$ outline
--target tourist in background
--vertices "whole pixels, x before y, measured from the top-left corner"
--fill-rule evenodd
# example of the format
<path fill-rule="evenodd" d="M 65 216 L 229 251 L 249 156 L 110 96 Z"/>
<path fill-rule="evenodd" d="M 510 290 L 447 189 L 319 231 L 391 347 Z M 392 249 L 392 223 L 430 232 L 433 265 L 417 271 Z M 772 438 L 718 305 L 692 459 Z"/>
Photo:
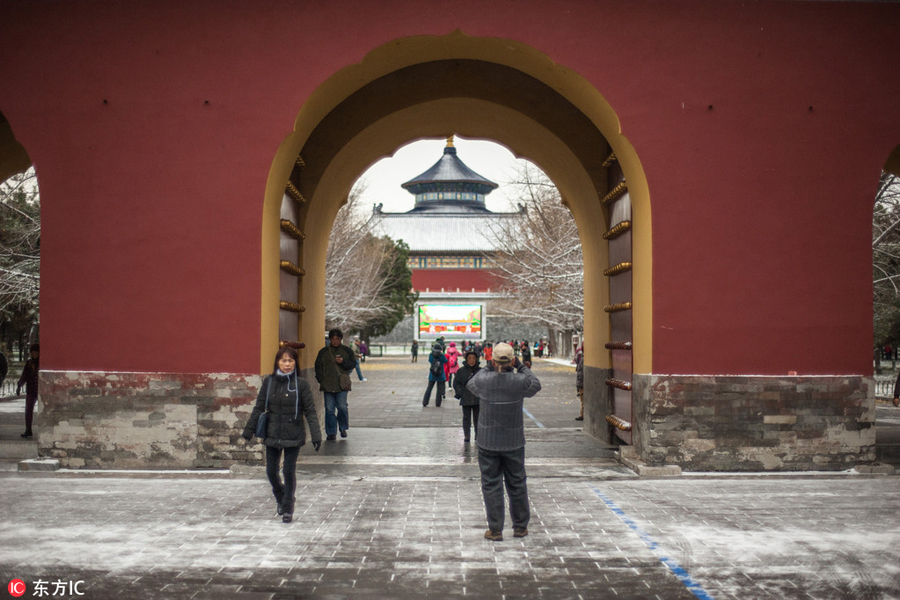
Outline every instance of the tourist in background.
<path fill-rule="evenodd" d="M 899 373 L 894 387 L 893 400 L 892 402 L 895 407 L 900 406 L 900 373 Z"/>
<path fill-rule="evenodd" d="M 22 373 L 18 381 L 16 393 L 17 396 L 21 394 L 21 389 L 24 385 L 26 392 L 25 418 L 26 430 L 20 437 L 28 438 L 33 436 L 32 427 L 35 407 L 38 399 L 39 386 L 40 354 L 40 345 L 36 343 L 30 346 L 29 353 L 29 358 L 24 365 Z"/>
<path fill-rule="evenodd" d="M 456 346 L 455 342 L 450 342 L 449 347 L 446 353 L 447 362 L 445 367 L 447 376 L 447 385 L 452 386 L 453 384 L 453 378 L 459 369 L 459 361 L 460 353 Z"/>
<path fill-rule="evenodd" d="M 583 421 L 584 413 L 583 366 L 583 340 L 575 351 L 576 377 L 576 392 L 580 402 L 580 415 L 574 419 L 577 421 Z"/>
<path fill-rule="evenodd" d="M 361 362 L 365 362 L 366 358 L 369 353 L 369 349 L 367 344 L 364 340 L 360 340 L 359 349 Z"/>
<path fill-rule="evenodd" d="M 437 391 L 435 405 L 440 408 L 445 394 L 445 385 L 446 377 L 444 365 L 448 362 L 440 343 L 435 343 L 429 356 L 429 364 L 430 362 L 428 384 L 423 399 L 423 406 L 428 406 L 433 388 L 437 383 Z"/>
<path fill-rule="evenodd" d="M 359 381 L 366 381 L 361 372 L 360 364 L 362 361 L 362 344 L 358 337 L 359 336 L 354 336 L 354 339 L 352 343 L 352 348 L 356 362 L 355 363 L 355 370 L 358 377 Z"/>
<path fill-rule="evenodd" d="M 2 396 L 2 387 L 8 373 L 9 367 L 7 356 L 0 349 L 0 396 Z"/>
<path fill-rule="evenodd" d="M 343 334 L 340 329 L 331 329 L 328 334 L 329 343 L 319 351 L 315 363 L 315 376 L 320 385 L 320 390 L 324 392 L 326 441 L 335 441 L 338 428 L 342 438 L 346 438 L 349 425 L 349 414 L 347 398 L 349 390 L 349 375 L 343 383 L 341 375 L 347 375 L 357 366 L 353 351 L 347 346 L 342 344 Z"/>
<path fill-rule="evenodd" d="M 412 364 L 417 362 L 418 352 L 418 347 L 419 345 L 417 340 L 413 340 L 411 348 L 411 360 Z"/>
<path fill-rule="evenodd" d="M 476 351 L 472 350 L 465 354 L 464 365 L 460 368 L 452 385 L 455 393 L 455 397 L 459 399 L 459 403 L 463 411 L 463 420 L 462 424 L 465 444 L 470 442 L 472 425 L 474 425 L 476 442 L 478 437 L 479 397 L 466 387 L 469 380 L 481 370 L 480 362 Z"/>

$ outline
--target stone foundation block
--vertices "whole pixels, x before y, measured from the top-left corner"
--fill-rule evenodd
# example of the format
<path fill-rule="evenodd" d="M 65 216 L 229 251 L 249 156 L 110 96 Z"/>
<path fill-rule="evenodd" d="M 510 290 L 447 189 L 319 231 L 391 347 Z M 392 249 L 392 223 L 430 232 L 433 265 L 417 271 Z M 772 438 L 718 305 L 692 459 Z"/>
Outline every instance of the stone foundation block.
<path fill-rule="evenodd" d="M 859 376 L 819 376 L 809 377 L 670 375 L 635 375 L 633 379 L 633 441 L 636 452 L 649 466 L 677 465 L 685 470 L 698 471 L 833 470 L 842 470 L 875 461 L 874 386 L 870 378 Z"/>
<path fill-rule="evenodd" d="M 250 414 L 262 380 L 259 375 L 232 374 L 126 373 L 41 371 L 40 378 L 42 405 L 36 417 L 41 430 L 39 449 L 41 456 L 57 460 L 63 468 L 164 468 L 227 467 L 236 463 L 260 463 L 263 459 L 261 448 L 249 447 L 239 435 Z"/>

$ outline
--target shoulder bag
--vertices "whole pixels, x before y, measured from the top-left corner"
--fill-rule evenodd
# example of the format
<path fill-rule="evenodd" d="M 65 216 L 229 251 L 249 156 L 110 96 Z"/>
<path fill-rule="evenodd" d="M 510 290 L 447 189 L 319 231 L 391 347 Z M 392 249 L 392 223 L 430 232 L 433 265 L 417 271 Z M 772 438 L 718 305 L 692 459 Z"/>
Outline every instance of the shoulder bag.
<path fill-rule="evenodd" d="M 269 379 L 266 384 L 267 386 L 266 403 L 264 412 L 260 414 L 255 431 L 255 436 L 259 438 L 265 439 L 267 435 L 268 407 L 270 391 L 269 386 L 271 383 L 271 379 Z"/>

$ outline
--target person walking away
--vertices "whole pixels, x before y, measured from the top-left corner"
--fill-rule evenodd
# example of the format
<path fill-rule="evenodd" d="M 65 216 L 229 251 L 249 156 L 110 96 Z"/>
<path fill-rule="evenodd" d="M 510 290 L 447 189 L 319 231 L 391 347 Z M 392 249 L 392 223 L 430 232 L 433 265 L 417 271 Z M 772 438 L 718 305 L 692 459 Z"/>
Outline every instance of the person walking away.
<path fill-rule="evenodd" d="M 447 361 L 446 369 L 447 379 L 447 385 L 452 387 L 453 381 L 453 376 L 459 371 L 459 361 L 460 353 L 456 346 L 455 342 L 450 342 L 449 347 L 446 353 Z"/>
<path fill-rule="evenodd" d="M 509 508 L 515 537 L 527 537 L 530 518 L 525 465 L 525 444 L 523 410 L 525 398 L 533 397 L 541 388 L 540 382 L 527 366 L 515 358 L 513 349 L 509 344 L 501 343 L 494 348 L 492 362 L 473 376 L 466 387 L 480 399 L 477 446 L 483 496 L 489 529 L 484 534 L 485 539 L 501 542 L 505 517 L 504 496 L 504 484 L 509 498 Z"/>
<path fill-rule="evenodd" d="M 894 387 L 893 400 L 892 402 L 895 407 L 900 406 L 900 372 L 898 372 L 898 376 Z"/>
<path fill-rule="evenodd" d="M 349 427 L 349 415 L 347 398 L 349 390 L 349 377 L 346 378 L 346 386 L 342 385 L 342 375 L 347 375 L 357 366 L 353 351 L 347 346 L 342 344 L 343 334 L 341 330 L 336 328 L 329 331 L 329 343 L 319 351 L 315 363 L 315 376 L 320 386 L 320 390 L 324 392 L 325 406 L 325 418 L 326 440 L 334 442 L 338 428 L 342 438 L 346 438 Z"/>
<path fill-rule="evenodd" d="M 575 352 L 576 374 L 576 394 L 580 401 L 580 415 L 574 419 L 577 421 L 583 421 L 584 417 L 584 409 L 583 370 L 583 340 Z"/>
<path fill-rule="evenodd" d="M 493 347 L 492 343 L 486 343 L 483 352 L 483 354 L 486 364 L 490 363 L 492 361 Z"/>
<path fill-rule="evenodd" d="M 445 390 L 445 381 L 446 379 L 444 367 L 448 360 L 444 355 L 440 344 L 435 343 L 429 356 L 429 377 L 428 384 L 423 399 L 423 406 L 428 406 L 433 388 L 437 383 L 437 391 L 435 403 L 436 407 L 440 407 L 444 398 Z"/>
<path fill-rule="evenodd" d="M 25 420 L 26 430 L 20 437 L 29 438 L 33 436 L 32 427 L 35 407 L 38 399 L 39 388 L 40 352 L 40 345 L 36 343 L 30 346 L 29 355 L 17 384 L 16 396 L 21 395 L 21 389 L 24 385 L 26 392 Z"/>
<path fill-rule="evenodd" d="M 415 363 L 417 362 L 418 352 L 418 342 L 417 340 L 413 340 L 411 348 L 411 363 Z"/>
<path fill-rule="evenodd" d="M 0 396 L 2 396 L 2 387 L 5 380 L 8 374 L 9 369 L 9 365 L 7 357 L 0 349 Z"/>
<path fill-rule="evenodd" d="M 355 369 L 357 376 L 358 374 L 359 381 L 366 381 L 367 379 L 363 377 L 360 366 L 362 353 L 361 352 L 361 342 L 356 335 L 352 344 L 352 349 L 354 353 L 354 357 L 356 361 Z"/>
<path fill-rule="evenodd" d="M 266 473 L 276 500 L 276 514 L 282 516 L 283 523 L 291 523 L 295 504 L 296 476 L 296 465 L 300 448 L 306 443 L 306 433 L 302 420 L 305 416 L 314 449 L 318 452 L 322 441 L 320 428 L 312 392 L 308 382 L 297 374 L 298 353 L 293 348 L 283 347 L 276 354 L 273 372 L 262 383 L 254 408 L 242 434 L 246 440 L 250 440 L 256 430 L 259 419 L 266 412 L 267 418 L 264 442 L 266 449 Z M 277 472 L 283 455 L 283 481 Z"/>
<path fill-rule="evenodd" d="M 368 344 L 362 339 L 359 346 L 360 354 L 360 360 L 364 363 L 369 353 Z"/>
<path fill-rule="evenodd" d="M 532 366 L 532 361 L 531 348 L 528 342 L 524 341 L 522 347 L 522 362 L 526 364 L 530 369 Z"/>
<path fill-rule="evenodd" d="M 472 350 L 466 353 L 464 364 L 459 370 L 453 383 L 453 388 L 463 412 L 463 419 L 462 426 L 464 434 L 464 443 L 469 443 L 471 439 L 470 433 L 473 423 L 474 425 L 476 442 L 478 437 L 479 398 L 466 387 L 469 380 L 481 370 L 480 362 L 476 351 Z"/>

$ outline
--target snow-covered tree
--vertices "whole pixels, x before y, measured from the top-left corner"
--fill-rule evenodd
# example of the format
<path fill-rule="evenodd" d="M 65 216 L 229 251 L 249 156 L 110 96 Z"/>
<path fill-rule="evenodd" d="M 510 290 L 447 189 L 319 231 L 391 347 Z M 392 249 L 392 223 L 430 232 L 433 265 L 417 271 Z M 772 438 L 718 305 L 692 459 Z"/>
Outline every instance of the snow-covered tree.
<path fill-rule="evenodd" d="M 330 237 L 326 265 L 326 327 L 340 327 L 344 332 L 360 332 L 364 338 L 389 332 L 406 314 L 410 314 L 418 295 L 412 292 L 411 271 L 408 266 L 409 248 L 402 242 L 395 242 L 386 237 L 376 237 L 370 233 L 370 220 L 361 214 L 358 206 L 362 186 L 357 186 L 352 190 L 347 203 L 338 212 Z"/>
<path fill-rule="evenodd" d="M 875 345 L 880 346 L 889 343 L 897 344 L 900 340 L 900 177 L 883 171 L 879 184 L 873 215 L 873 239 L 872 243 L 873 255 L 874 317 Z"/>
<path fill-rule="evenodd" d="M 39 194 L 35 172 L 33 166 L 23 173 L 15 175 L 0 184 L 0 329 L 4 343 L 8 346 L 15 342 L 22 344 L 27 342 L 24 336 L 39 320 L 40 246 L 41 227 Z"/>
<path fill-rule="evenodd" d="M 566 207 L 562 205 L 559 191 L 546 175 L 536 167 L 523 161 L 513 182 L 517 193 L 513 196 L 524 209 L 521 219 L 505 219 L 496 221 L 493 233 L 498 245 L 496 251 L 487 258 L 493 262 L 493 270 L 503 282 L 502 288 L 513 300 L 509 303 L 499 303 L 493 310 L 505 314 L 523 316 L 542 322 L 552 329 L 564 331 L 576 331 L 582 329 L 584 307 L 582 250 L 574 218 Z"/>

